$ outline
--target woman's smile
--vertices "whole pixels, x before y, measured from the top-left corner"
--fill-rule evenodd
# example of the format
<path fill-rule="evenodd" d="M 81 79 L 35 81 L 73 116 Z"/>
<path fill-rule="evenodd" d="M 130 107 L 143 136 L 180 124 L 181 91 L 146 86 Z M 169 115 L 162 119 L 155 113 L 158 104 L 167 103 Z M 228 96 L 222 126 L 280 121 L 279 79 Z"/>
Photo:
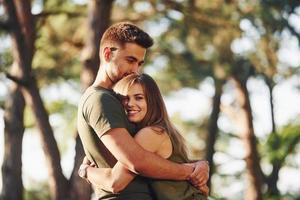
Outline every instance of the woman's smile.
<path fill-rule="evenodd" d="M 132 123 L 137 123 L 141 122 L 144 118 L 147 112 L 147 104 L 142 86 L 139 84 L 133 84 L 129 89 L 126 97 L 123 101 L 123 104 L 125 108 L 129 121 L 134 122 Z"/>

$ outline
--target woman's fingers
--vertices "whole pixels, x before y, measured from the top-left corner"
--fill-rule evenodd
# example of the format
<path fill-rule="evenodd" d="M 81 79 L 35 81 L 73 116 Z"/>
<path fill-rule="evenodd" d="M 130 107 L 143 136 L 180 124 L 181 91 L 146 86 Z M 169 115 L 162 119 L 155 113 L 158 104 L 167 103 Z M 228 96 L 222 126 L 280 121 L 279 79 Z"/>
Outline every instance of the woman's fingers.
<path fill-rule="evenodd" d="M 200 187 L 199 189 L 207 198 L 209 194 L 209 189 L 207 185 L 204 185 Z"/>
<path fill-rule="evenodd" d="M 82 164 L 85 164 L 90 165 L 91 163 L 87 157 L 85 156 L 82 162 Z"/>

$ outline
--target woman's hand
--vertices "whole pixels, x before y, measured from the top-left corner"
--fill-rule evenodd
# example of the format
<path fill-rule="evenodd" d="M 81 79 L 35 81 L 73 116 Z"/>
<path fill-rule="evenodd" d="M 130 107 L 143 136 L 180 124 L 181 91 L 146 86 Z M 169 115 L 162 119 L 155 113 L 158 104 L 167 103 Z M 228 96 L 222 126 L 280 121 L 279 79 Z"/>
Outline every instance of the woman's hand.
<path fill-rule="evenodd" d="M 133 180 L 136 175 L 128 170 L 126 167 L 124 167 L 122 163 L 118 162 L 116 164 L 113 168 L 98 168 L 95 163 L 91 162 L 85 157 L 82 162 L 79 168 L 78 173 L 79 176 L 84 179 L 95 187 L 105 189 L 103 190 L 109 191 L 113 193 L 117 193 L 121 191 Z"/>
<path fill-rule="evenodd" d="M 207 185 L 206 184 L 202 186 L 199 187 L 201 188 L 198 188 L 207 198 L 209 194 L 209 189 Z"/>
<path fill-rule="evenodd" d="M 194 171 L 193 172 L 190 176 L 189 178 L 189 182 L 193 184 L 195 187 L 199 188 L 201 186 L 205 185 L 207 183 L 209 176 L 209 166 L 207 161 L 206 161 L 201 160 L 194 163 L 193 162 L 194 167 Z"/>
<path fill-rule="evenodd" d="M 87 178 L 87 168 L 90 167 L 95 167 L 95 164 L 90 162 L 86 156 L 85 156 L 79 168 L 78 173 L 79 176 L 84 179 L 89 183 L 90 183 L 88 179 Z"/>

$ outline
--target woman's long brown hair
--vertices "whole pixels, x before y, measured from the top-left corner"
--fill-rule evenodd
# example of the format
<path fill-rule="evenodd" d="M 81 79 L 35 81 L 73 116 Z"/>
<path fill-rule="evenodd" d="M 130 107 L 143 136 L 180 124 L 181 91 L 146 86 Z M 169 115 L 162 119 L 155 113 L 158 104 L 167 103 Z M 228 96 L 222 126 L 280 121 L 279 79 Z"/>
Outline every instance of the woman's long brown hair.
<path fill-rule="evenodd" d="M 115 85 L 114 90 L 117 93 L 126 96 L 129 88 L 134 84 L 140 84 L 143 89 L 145 97 L 147 104 L 147 112 L 144 118 L 141 122 L 137 124 L 139 129 L 149 126 L 150 127 L 157 127 L 161 129 L 161 132 L 164 131 L 168 134 L 171 140 L 173 148 L 174 153 L 181 155 L 186 161 L 188 161 L 187 150 L 184 140 L 182 136 L 171 122 L 168 115 L 165 104 L 162 97 L 161 93 L 156 83 L 153 78 L 146 74 L 132 74 L 127 76 L 121 80 Z M 153 129 L 158 132 L 157 128 Z"/>

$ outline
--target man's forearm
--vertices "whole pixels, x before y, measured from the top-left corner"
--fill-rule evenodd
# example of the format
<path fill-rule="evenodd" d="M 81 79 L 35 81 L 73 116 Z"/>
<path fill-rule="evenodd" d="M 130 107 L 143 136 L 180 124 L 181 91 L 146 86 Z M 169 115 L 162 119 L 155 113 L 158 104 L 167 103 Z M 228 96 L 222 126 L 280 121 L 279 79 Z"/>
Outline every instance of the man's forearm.
<path fill-rule="evenodd" d="M 161 179 L 180 180 L 188 180 L 190 175 L 193 171 L 194 169 L 194 165 L 192 164 L 186 164 L 188 163 L 182 164 L 176 163 L 165 159 L 155 154 L 150 152 L 146 152 L 146 156 L 140 162 L 135 169 L 137 173 L 143 176 L 149 177 L 157 179 Z"/>
<path fill-rule="evenodd" d="M 113 190 L 111 188 L 111 168 L 101 168 L 89 167 L 85 170 L 87 170 L 87 177 L 88 181 L 92 183 L 92 185 L 96 186 L 97 187 L 102 188 L 109 191 Z"/>
<path fill-rule="evenodd" d="M 134 140 L 128 133 L 125 129 L 119 129 L 111 129 L 108 133 L 103 135 L 101 138 L 102 141 L 108 149 L 115 157 L 118 161 L 122 163 L 126 168 L 135 173 L 145 176 L 158 179 L 183 180 L 188 180 L 189 176 L 193 171 L 193 164 L 178 164 L 167 160 L 159 156 L 144 149 L 134 141 Z"/>

